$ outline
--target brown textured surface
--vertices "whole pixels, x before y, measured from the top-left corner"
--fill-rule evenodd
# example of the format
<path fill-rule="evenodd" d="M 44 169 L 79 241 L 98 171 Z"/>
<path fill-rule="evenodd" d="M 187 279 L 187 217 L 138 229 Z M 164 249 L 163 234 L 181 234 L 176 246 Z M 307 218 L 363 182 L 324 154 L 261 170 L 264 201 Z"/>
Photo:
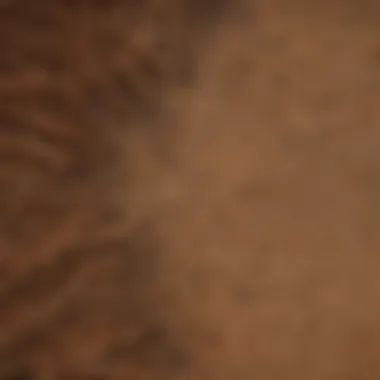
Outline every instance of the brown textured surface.
<path fill-rule="evenodd" d="M 234 23 L 222 24 L 199 69 L 199 75 L 192 89 L 179 90 L 168 102 L 166 112 L 151 128 L 131 128 L 125 147 L 128 171 L 127 212 L 128 226 L 117 230 L 116 237 L 136 221 L 145 220 L 131 239 L 113 241 L 116 247 L 107 247 L 102 229 L 115 215 L 104 216 L 100 207 L 97 193 L 83 197 L 78 211 L 73 200 L 73 219 L 95 205 L 94 221 L 81 220 L 57 232 L 58 247 L 47 245 L 47 252 L 58 252 L 69 260 L 52 260 L 52 267 L 41 265 L 40 258 L 21 250 L 23 260 L 14 260 L 13 271 L 22 266 L 28 273 L 26 280 L 3 277 L 1 291 L 0 380 L 125 380 L 370 380 L 380 378 L 380 149 L 380 8 L 375 1 L 246 0 L 251 12 L 233 13 Z M 76 41 L 75 29 L 68 28 L 71 13 L 65 15 L 63 32 L 76 49 L 88 37 L 96 50 L 83 50 L 73 71 L 82 79 L 97 82 L 103 57 L 107 74 L 90 102 L 88 112 L 98 111 L 96 100 L 121 116 L 120 103 L 111 106 L 103 101 L 124 99 L 112 70 L 123 71 L 123 62 L 96 51 L 98 41 L 89 29 L 79 29 L 87 8 L 83 8 L 73 25 L 86 34 Z M 170 42 L 182 42 L 185 54 L 193 41 L 187 27 Z M 112 23 L 112 8 L 104 28 L 106 33 L 122 30 L 124 23 Z M 89 73 L 81 58 L 97 54 L 97 64 Z M 145 71 L 131 70 L 125 81 L 144 78 Z M 140 55 L 150 52 L 149 45 L 132 54 L 138 69 Z M 25 2 L 36 17 L 46 14 L 32 2 Z M 79 238 L 78 250 L 62 250 Z M 95 12 L 89 21 L 103 20 L 103 12 Z M 2 230 L 2 244 L 8 244 L 9 230 Z M 181 74 L 187 63 L 174 64 Z M 107 8 L 106 2 L 94 1 L 96 6 Z M 74 2 L 62 0 L 65 7 L 75 6 Z M 3 39 L 0 46 L 9 46 L 10 39 Z M 128 101 L 137 101 L 133 94 L 127 94 Z M 25 224 L 34 227 L 31 215 Z M 42 259 L 52 258 L 41 250 Z M 106 255 L 96 255 L 100 247 Z M 120 11 L 113 15 L 120 21 Z"/>
<path fill-rule="evenodd" d="M 154 131 L 145 124 L 156 118 L 170 89 L 191 75 L 193 65 L 214 15 L 224 0 L 197 1 L 68 0 L 0 1 L 0 333 L 0 376 L 1 380 L 30 379 L 61 380 L 67 378 L 87 379 L 94 376 L 106 379 L 129 376 L 134 362 L 132 353 L 141 351 L 141 358 L 149 362 L 149 347 L 157 340 L 168 354 L 171 350 L 169 342 L 166 349 L 156 305 L 160 292 L 157 282 L 160 251 L 150 213 L 144 215 L 143 209 L 128 202 L 128 196 L 133 194 L 133 165 L 138 157 L 127 145 L 139 131 Z M 139 371 L 148 364 L 136 365 Z M 157 368 L 157 375 L 166 371 Z M 137 146 L 136 153 L 144 151 Z"/>
<path fill-rule="evenodd" d="M 166 240 L 166 281 L 173 289 L 166 315 L 190 354 L 187 371 L 178 379 L 237 380 L 265 379 L 270 380 L 367 380 L 380 378 L 380 61 L 380 9 L 376 2 L 251 1 L 255 5 L 253 15 L 242 16 L 240 26 L 224 28 L 201 70 L 199 85 L 192 95 L 186 97 L 177 139 L 175 168 L 170 173 L 172 200 L 161 210 L 161 227 Z"/>

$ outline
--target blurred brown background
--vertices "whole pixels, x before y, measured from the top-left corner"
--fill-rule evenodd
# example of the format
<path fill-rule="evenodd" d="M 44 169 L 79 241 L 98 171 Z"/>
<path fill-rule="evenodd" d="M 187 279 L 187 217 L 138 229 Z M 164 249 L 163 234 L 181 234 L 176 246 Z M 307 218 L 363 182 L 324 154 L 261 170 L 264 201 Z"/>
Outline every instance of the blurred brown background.
<path fill-rule="evenodd" d="M 249 11 L 233 14 L 234 22 L 221 26 L 213 45 L 200 65 L 199 80 L 192 90 L 174 94 L 172 120 L 173 137 L 167 137 L 171 150 L 161 162 L 154 158 L 158 151 L 140 156 L 135 165 L 136 189 L 131 196 L 138 212 L 152 212 L 156 215 L 163 243 L 162 280 L 168 293 L 162 311 L 163 317 L 173 330 L 176 341 L 187 353 L 175 378 L 197 380 L 298 380 L 369 380 L 380 379 L 380 1 L 355 1 L 247 0 Z"/>

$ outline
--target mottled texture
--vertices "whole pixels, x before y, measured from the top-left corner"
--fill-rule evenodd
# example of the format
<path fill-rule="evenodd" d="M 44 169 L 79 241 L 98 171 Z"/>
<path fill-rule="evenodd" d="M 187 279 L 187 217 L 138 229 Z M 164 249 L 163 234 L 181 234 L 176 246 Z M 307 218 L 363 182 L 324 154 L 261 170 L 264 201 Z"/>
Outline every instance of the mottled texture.
<path fill-rule="evenodd" d="M 131 180 L 128 145 L 129 135 L 138 129 L 153 128 L 153 120 L 164 109 L 165 99 L 170 90 L 183 84 L 195 67 L 197 53 L 215 13 L 223 1 L 127 1 L 12 0 L 0 2 L 0 318 L 0 380 L 63 379 L 113 379 L 122 374 L 128 378 L 139 361 L 131 359 L 131 347 L 138 346 L 144 351 L 163 331 L 156 306 L 160 253 L 159 243 L 155 237 L 153 216 L 133 217 L 127 202 Z"/>
<path fill-rule="evenodd" d="M 0 380 L 322 380 L 372 380 L 380 378 L 380 153 L 380 23 L 380 6 L 376 0 L 244 0 L 244 7 L 225 8 L 226 22 L 217 22 L 218 1 L 86 1 L 11 1 L 1 1 L 0 41 L 4 74 L 0 118 L 0 176 L 3 183 L 0 300 Z"/>
<path fill-rule="evenodd" d="M 375 1 L 247 0 L 253 7 L 253 13 L 241 15 L 241 24 L 223 28 L 200 73 L 199 86 L 187 99 L 177 150 L 177 171 L 182 188 L 181 199 L 160 216 L 165 237 L 166 269 L 174 300 L 167 314 L 191 353 L 192 362 L 186 380 L 370 380 L 380 378 L 380 128 L 379 3 Z"/>

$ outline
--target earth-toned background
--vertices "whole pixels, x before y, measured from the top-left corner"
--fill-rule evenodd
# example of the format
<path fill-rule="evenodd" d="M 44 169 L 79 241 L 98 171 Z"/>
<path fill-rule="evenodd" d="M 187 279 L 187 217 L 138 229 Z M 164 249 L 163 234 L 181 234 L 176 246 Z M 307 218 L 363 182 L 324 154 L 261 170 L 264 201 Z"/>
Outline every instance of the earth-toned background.
<path fill-rule="evenodd" d="M 181 368 L 175 378 L 197 380 L 371 380 L 380 378 L 380 3 L 370 0 L 352 1 L 251 0 L 250 11 L 233 15 L 238 21 L 220 26 L 212 47 L 200 64 L 198 81 L 193 89 L 177 93 L 173 98 L 173 135 L 164 140 L 171 150 L 164 152 L 162 162 L 136 148 L 136 183 L 132 198 L 138 212 L 155 209 L 163 248 L 161 270 L 163 284 L 168 290 L 162 316 L 174 332 L 176 342 L 186 349 L 187 357 L 171 357 Z"/>

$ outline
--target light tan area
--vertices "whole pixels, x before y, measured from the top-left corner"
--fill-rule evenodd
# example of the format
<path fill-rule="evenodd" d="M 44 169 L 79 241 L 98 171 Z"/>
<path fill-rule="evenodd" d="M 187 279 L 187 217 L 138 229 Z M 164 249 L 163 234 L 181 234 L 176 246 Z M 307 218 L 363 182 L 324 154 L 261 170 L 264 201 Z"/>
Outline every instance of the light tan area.
<path fill-rule="evenodd" d="M 180 110 L 175 120 L 176 136 L 172 141 L 171 164 L 161 171 L 154 169 L 158 179 L 144 185 L 152 198 L 152 186 L 158 183 L 159 201 L 154 200 L 164 247 L 163 262 L 163 280 L 169 290 L 163 313 L 165 319 L 175 333 L 177 341 L 190 355 L 176 379 L 209 380 L 372 380 L 380 377 L 380 6 L 367 1 L 277 1 L 256 1 L 252 14 L 240 15 L 239 25 L 229 25 L 221 29 L 214 45 L 201 65 L 199 82 L 193 92 L 179 95 L 175 101 Z"/>

